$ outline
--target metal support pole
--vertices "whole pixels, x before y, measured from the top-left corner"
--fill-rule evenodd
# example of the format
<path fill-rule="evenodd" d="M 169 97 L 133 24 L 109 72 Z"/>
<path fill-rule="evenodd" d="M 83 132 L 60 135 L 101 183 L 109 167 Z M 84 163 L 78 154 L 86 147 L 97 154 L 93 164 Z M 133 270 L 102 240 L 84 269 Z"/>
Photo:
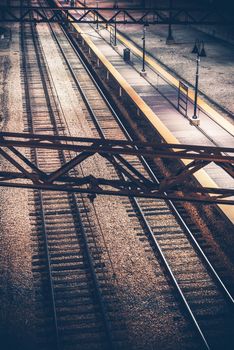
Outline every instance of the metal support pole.
<path fill-rule="evenodd" d="M 143 28 L 143 55 L 142 68 L 142 72 L 145 72 L 145 25 Z"/>
<path fill-rule="evenodd" d="M 97 13 L 96 14 L 96 22 L 97 20 L 96 26 L 97 31 L 99 28 L 99 24 L 98 11 L 98 2 L 96 2 Z"/>
<path fill-rule="evenodd" d="M 192 118 L 190 118 L 190 123 L 193 125 L 198 126 L 200 123 L 199 117 L 197 115 L 197 106 L 198 92 L 199 74 L 200 61 L 200 57 L 206 57 L 206 54 L 203 41 L 196 40 L 194 47 L 191 53 L 195 54 L 197 55 L 196 64 L 196 74 L 195 87 L 194 106 L 194 112 Z"/>
<path fill-rule="evenodd" d="M 146 31 L 146 27 L 144 24 L 143 29 L 143 38 L 142 36 L 143 44 L 143 49 L 142 64 L 142 68 L 141 75 L 144 76 L 146 75 L 145 66 L 145 45 Z"/>
<path fill-rule="evenodd" d="M 169 44 L 174 44 L 175 42 L 172 32 L 172 23 L 171 25 L 172 19 L 172 0 L 170 0 L 169 7 L 169 21 L 168 30 L 168 34 L 166 42 L 166 44 L 171 45 Z"/>
<path fill-rule="evenodd" d="M 114 46 L 117 46 L 117 27 L 116 20 L 115 18 L 114 31 Z"/>
<path fill-rule="evenodd" d="M 84 5 L 84 9 L 86 6 L 86 0 L 84 0 L 83 5 Z M 84 10 L 84 15 L 85 13 L 85 9 Z"/>
<path fill-rule="evenodd" d="M 197 104 L 198 90 L 199 74 L 200 58 L 199 54 L 197 54 L 197 58 L 196 60 L 197 64 L 196 69 L 196 75 L 195 86 L 195 90 L 194 107 L 194 113 L 192 119 L 198 119 L 197 112 Z"/>

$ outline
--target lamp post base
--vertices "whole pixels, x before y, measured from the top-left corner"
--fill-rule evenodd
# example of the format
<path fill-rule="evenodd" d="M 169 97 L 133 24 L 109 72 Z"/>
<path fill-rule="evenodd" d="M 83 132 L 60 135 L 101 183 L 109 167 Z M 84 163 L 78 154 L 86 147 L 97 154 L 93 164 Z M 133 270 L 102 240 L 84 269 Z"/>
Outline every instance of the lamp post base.
<path fill-rule="evenodd" d="M 147 72 L 145 71 L 141 71 L 140 74 L 142 77 L 146 77 L 147 76 Z"/>
<path fill-rule="evenodd" d="M 193 116 L 192 118 L 189 118 L 190 124 L 195 126 L 199 126 L 200 124 L 200 119 L 197 117 Z"/>
<path fill-rule="evenodd" d="M 166 43 L 167 45 L 171 45 L 175 44 L 175 40 L 173 36 L 172 35 L 168 35 L 167 40 L 166 38 Z"/>

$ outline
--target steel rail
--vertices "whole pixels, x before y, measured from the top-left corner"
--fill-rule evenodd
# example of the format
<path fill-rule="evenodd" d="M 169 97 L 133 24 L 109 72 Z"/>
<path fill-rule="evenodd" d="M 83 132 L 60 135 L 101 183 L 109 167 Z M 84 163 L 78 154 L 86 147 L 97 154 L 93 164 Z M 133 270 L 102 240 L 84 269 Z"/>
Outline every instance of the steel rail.
<path fill-rule="evenodd" d="M 189 235 L 193 242 L 193 246 L 195 246 L 199 255 L 201 255 L 210 270 L 215 278 L 216 281 L 227 299 L 233 307 L 233 298 L 229 292 L 213 267 L 199 245 L 191 232 L 178 212 L 174 204 L 171 200 L 167 200 L 168 204 L 169 204 L 171 209 L 174 213 Z M 89 69 L 80 55 L 77 51 L 78 49 L 68 37 L 67 33 L 63 30 L 66 37 L 69 41 L 75 53 L 81 62 L 100 93 L 115 117 L 119 124 L 119 125 L 124 132 L 128 140 L 132 141 L 130 135 L 122 123 L 116 112 L 100 87 L 98 83 L 94 78 L 92 74 Z M 181 290 L 178 290 L 177 285 L 179 286 L 168 264 L 165 264 L 166 268 L 170 270 L 169 272 L 172 279 L 178 291 L 180 296 L 185 304 L 188 311 L 195 325 L 197 330 L 201 337 L 204 345 L 206 349 L 210 349 L 208 343 L 187 302 Z M 144 165 L 148 170 L 153 178 L 158 181 L 158 180 L 150 166 L 148 164 L 144 157 L 140 157 L 142 160 Z M 156 240 L 151 229 L 149 231 L 154 242 Z M 100 128 L 98 131 L 101 137 L 104 137 L 104 134 Z M 136 199 L 134 199 L 138 208 L 141 213 L 142 211 Z M 142 218 L 146 225 L 150 228 L 148 223 L 144 216 Z M 160 256 L 162 252 L 158 248 L 158 243 L 156 247 L 160 254 Z M 164 255 L 161 259 L 166 263 Z M 69 70 L 73 71 L 69 63 Z M 75 84 L 77 80 L 75 76 Z M 98 125 L 98 124 L 95 120 L 95 124 Z M 74 74 L 72 74 L 72 75 L 74 79 Z"/>

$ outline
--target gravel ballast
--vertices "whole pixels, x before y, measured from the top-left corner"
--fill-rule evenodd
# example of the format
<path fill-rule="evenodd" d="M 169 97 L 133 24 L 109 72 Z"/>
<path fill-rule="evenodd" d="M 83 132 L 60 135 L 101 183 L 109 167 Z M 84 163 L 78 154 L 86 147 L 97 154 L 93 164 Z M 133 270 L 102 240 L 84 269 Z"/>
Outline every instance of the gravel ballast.
<path fill-rule="evenodd" d="M 3 349 L 30 349 L 35 346 L 34 320 L 34 293 L 32 281 L 31 264 L 31 253 L 30 230 L 28 206 L 28 194 L 27 190 L 0 187 L 0 254 L 1 276 L 1 295 L 0 330 L 1 344 L 4 344 Z M 4 131 L 19 132 L 23 132 L 23 121 L 22 98 L 20 72 L 19 25 L 11 26 L 12 32 L 12 39 L 9 48 L 0 52 L 0 60 L 3 61 L 4 75 L 1 71 L 1 86 L 3 93 L 1 96 L 1 129 Z M 0 165 L 1 169 L 7 170 L 12 170 L 10 165 L 1 156 Z"/>

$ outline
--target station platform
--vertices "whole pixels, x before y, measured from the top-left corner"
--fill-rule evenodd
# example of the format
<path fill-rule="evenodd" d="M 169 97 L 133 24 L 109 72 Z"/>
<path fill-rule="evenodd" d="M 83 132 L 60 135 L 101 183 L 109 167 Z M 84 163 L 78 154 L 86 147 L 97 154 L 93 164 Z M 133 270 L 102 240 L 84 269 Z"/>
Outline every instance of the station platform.
<path fill-rule="evenodd" d="M 191 52 L 193 48 L 196 40 L 203 41 L 205 50 L 206 57 L 202 57 L 200 61 L 199 78 L 199 88 L 200 96 L 209 104 L 213 105 L 215 109 L 219 112 L 234 125 L 234 103 L 233 99 L 234 69 L 234 53 L 233 44 L 218 38 L 216 38 L 212 35 L 201 31 L 194 26 L 184 26 L 176 25 L 172 26 L 172 31 L 174 42 L 169 45 L 167 44 L 168 30 L 168 26 L 165 25 L 146 27 L 146 51 L 149 57 L 155 58 L 159 64 L 175 77 L 182 80 L 191 87 L 195 86 L 196 55 Z M 132 45 L 134 52 L 136 52 L 136 48 L 141 49 L 142 45 L 142 26 L 136 25 L 127 26 L 122 24 L 117 27 L 120 34 L 120 40 L 124 40 L 129 41 Z M 215 27 L 213 31 L 215 33 Z"/>
<path fill-rule="evenodd" d="M 124 61 L 123 56 L 123 51 L 126 47 L 126 42 L 122 44 L 119 40 L 116 47 L 110 44 L 110 32 L 100 25 L 97 30 L 96 25 L 91 26 L 88 24 L 75 24 L 74 27 L 79 31 L 80 35 L 84 35 L 85 39 L 92 43 L 100 54 L 100 57 L 105 57 L 105 63 L 111 70 L 112 68 L 118 73 L 118 77 L 123 87 L 123 82 L 132 88 L 136 93 L 134 96 L 148 106 L 151 114 L 151 121 L 153 126 L 157 128 L 157 120 L 159 120 L 172 137 L 166 142 L 195 145 L 234 147 L 234 126 L 225 119 L 211 107 L 205 104 L 205 110 L 199 109 L 200 126 L 191 125 L 189 119 L 193 112 L 193 105 L 192 101 L 188 101 L 188 107 L 187 116 L 178 110 L 178 88 L 170 82 L 161 74 L 159 75 L 154 66 L 149 64 L 146 77 L 141 75 L 142 65 L 141 59 L 136 56 L 132 57 L 130 63 Z M 202 171 L 196 172 L 203 175 L 195 176 L 201 184 L 210 187 L 234 188 L 234 180 L 221 168 L 212 164 L 208 164 Z M 234 224 L 234 209 L 227 206 L 219 206 L 228 213 L 229 218 Z M 155 119 L 152 123 L 152 115 Z"/>
<path fill-rule="evenodd" d="M 196 55 L 191 53 L 196 39 L 204 42 L 206 57 L 201 58 L 199 80 L 199 89 L 203 97 L 209 104 L 213 103 L 216 109 L 220 107 L 220 112 L 228 118 L 234 125 L 234 103 L 233 99 L 234 69 L 234 57 L 233 42 L 229 42 L 233 35 L 233 29 L 225 27 L 203 25 L 185 25 L 172 25 L 172 34 L 174 41 L 169 45 L 167 44 L 168 32 L 168 25 L 152 25 L 145 27 L 146 32 L 145 36 L 146 40 L 146 53 L 150 56 L 156 58 L 157 62 L 179 79 L 181 78 L 191 86 L 195 85 Z M 143 29 L 142 25 L 136 24 L 127 25 L 123 24 L 117 24 L 117 31 L 118 40 L 126 39 L 131 43 L 141 50 Z M 194 6 L 194 1 L 188 0 L 175 1 L 178 7 L 188 6 Z M 98 7 L 113 7 L 115 2 L 110 0 L 105 0 L 99 3 Z M 96 1 L 88 0 L 87 5 L 96 7 Z M 157 7 L 165 6 L 165 1 L 157 1 Z M 226 34 L 219 38 L 219 33 L 226 28 Z M 127 6 L 118 1 L 118 7 Z"/>

